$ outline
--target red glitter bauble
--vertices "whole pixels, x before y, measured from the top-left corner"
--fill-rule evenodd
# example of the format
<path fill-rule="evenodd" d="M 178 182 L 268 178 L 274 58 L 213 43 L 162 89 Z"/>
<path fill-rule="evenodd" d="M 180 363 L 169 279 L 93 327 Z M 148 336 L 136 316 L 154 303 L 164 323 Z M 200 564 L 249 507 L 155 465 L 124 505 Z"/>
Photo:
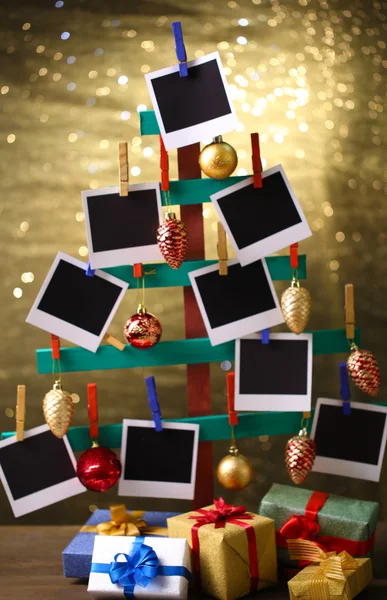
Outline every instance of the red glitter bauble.
<path fill-rule="evenodd" d="M 125 325 L 124 332 L 125 338 L 130 345 L 138 349 L 147 349 L 152 347 L 158 343 L 161 337 L 162 331 L 162 327 L 160 321 L 153 314 L 146 312 L 146 309 L 140 305 L 137 313 L 130 318 Z"/>
<path fill-rule="evenodd" d="M 84 452 L 80 457 L 77 464 L 77 475 L 82 484 L 90 491 L 102 492 L 106 491 L 116 484 L 121 474 L 121 464 L 119 459 L 115 453 L 108 448 L 95 446 Z"/>
<path fill-rule="evenodd" d="M 184 223 L 176 218 L 175 213 L 168 211 L 166 214 L 166 220 L 159 227 L 157 231 L 157 239 L 159 248 L 164 258 L 170 267 L 176 270 L 180 267 L 184 259 L 188 242 L 188 235 Z"/>

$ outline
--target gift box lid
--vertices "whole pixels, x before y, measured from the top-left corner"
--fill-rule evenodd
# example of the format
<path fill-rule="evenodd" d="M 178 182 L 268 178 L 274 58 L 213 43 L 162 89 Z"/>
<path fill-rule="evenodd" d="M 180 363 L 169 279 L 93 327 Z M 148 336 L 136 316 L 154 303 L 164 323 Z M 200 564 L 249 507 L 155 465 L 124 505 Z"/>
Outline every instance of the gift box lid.
<path fill-rule="evenodd" d="M 375 531 L 378 520 L 379 506 L 378 502 L 365 501 L 343 497 L 338 495 L 330 494 L 326 502 L 319 512 L 317 519 L 321 529 L 321 535 L 334 536 L 351 540 L 362 541 L 368 540 Z M 258 511 L 261 515 L 274 518 L 277 532 L 293 515 L 305 515 L 305 508 L 313 492 L 311 490 L 274 483 L 262 500 Z"/>
<path fill-rule="evenodd" d="M 117 583 L 112 583 L 109 572 L 112 563 L 118 562 L 123 565 L 127 564 L 127 559 L 123 559 L 123 555 L 130 556 L 131 551 L 144 545 L 153 549 L 157 556 L 159 574 L 149 580 L 146 586 L 136 584 L 133 591 L 134 597 L 163 598 L 185 598 L 187 594 L 189 579 L 191 571 L 191 561 L 189 547 L 185 539 L 156 538 L 151 536 L 145 537 L 128 537 L 96 536 L 94 546 L 91 571 L 89 580 L 88 591 L 94 598 L 110 597 L 124 597 L 124 586 Z M 135 565 L 134 570 L 142 568 Z"/>
<path fill-rule="evenodd" d="M 64 576 L 74 578 L 88 578 L 90 571 L 91 561 L 96 533 L 86 532 L 80 530 L 67 546 L 62 553 Z M 175 516 L 180 513 L 164 512 L 145 512 L 144 519 L 150 527 L 156 526 L 166 527 L 166 521 L 168 517 Z M 111 512 L 107 509 L 97 509 L 89 518 L 86 523 L 87 526 L 95 526 L 111 520 Z"/>

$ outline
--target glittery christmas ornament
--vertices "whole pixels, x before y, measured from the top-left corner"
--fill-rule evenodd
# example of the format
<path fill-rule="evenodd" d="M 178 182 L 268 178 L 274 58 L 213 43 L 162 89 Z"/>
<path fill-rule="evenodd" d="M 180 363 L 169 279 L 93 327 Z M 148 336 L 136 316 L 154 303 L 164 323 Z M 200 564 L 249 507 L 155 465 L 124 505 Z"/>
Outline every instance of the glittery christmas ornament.
<path fill-rule="evenodd" d="M 62 385 L 60 380 L 56 380 L 53 386 L 53 389 L 46 394 L 43 400 L 43 411 L 45 419 L 55 437 L 61 438 L 66 434 L 71 424 L 74 411 L 74 406 L 72 398 L 69 392 L 63 390 Z"/>
<path fill-rule="evenodd" d="M 165 221 L 159 227 L 157 231 L 157 240 L 159 248 L 164 258 L 170 267 L 177 270 L 181 265 L 184 259 L 188 242 L 188 234 L 183 222 L 177 219 L 175 213 L 169 210 L 168 211 L 165 216 Z"/>
<path fill-rule="evenodd" d="M 287 442 L 285 454 L 285 462 L 287 470 L 292 481 L 297 485 L 301 484 L 305 480 L 313 466 L 316 454 L 316 445 L 314 441 L 310 439 L 309 435 L 306 428 L 300 430 L 299 434 L 294 436 Z"/>
<path fill-rule="evenodd" d="M 372 352 L 360 349 L 354 344 L 351 347 L 351 353 L 347 360 L 347 369 L 349 374 L 354 382 L 362 391 L 371 396 L 378 396 L 380 385 L 380 372 L 378 362 Z"/>
<path fill-rule="evenodd" d="M 244 455 L 240 454 L 238 449 L 232 445 L 229 450 L 229 454 L 223 458 L 222 458 L 217 467 L 216 475 L 219 483 L 226 489 L 237 491 L 245 489 L 251 482 L 253 475 L 253 468 L 251 462 Z"/>
<path fill-rule="evenodd" d="M 77 466 L 77 475 L 82 484 L 90 491 L 102 492 L 106 491 L 116 484 L 121 474 L 121 464 L 119 459 L 113 451 L 105 447 L 99 447 L 97 443 L 93 442 L 92 448 L 83 452 L 78 461 Z"/>
<path fill-rule="evenodd" d="M 291 286 L 284 291 L 281 297 L 281 309 L 286 323 L 288 327 L 293 333 L 298 334 L 303 332 L 308 322 L 310 316 L 312 304 L 312 300 L 310 292 L 305 288 L 300 286 L 299 281 L 295 276 L 292 281 Z"/>
<path fill-rule="evenodd" d="M 236 168 L 238 163 L 237 155 L 235 149 L 230 145 L 222 140 L 222 136 L 215 137 L 213 142 L 204 147 L 199 156 L 199 162 L 201 170 L 209 177 L 218 180 L 224 179 L 230 176 Z"/>
<path fill-rule="evenodd" d="M 158 343 L 161 337 L 162 331 L 162 327 L 160 321 L 152 314 L 147 312 L 143 304 L 140 304 L 136 314 L 130 317 L 130 319 L 125 323 L 124 334 L 125 338 L 130 345 L 139 349 L 147 349 L 152 347 Z"/>

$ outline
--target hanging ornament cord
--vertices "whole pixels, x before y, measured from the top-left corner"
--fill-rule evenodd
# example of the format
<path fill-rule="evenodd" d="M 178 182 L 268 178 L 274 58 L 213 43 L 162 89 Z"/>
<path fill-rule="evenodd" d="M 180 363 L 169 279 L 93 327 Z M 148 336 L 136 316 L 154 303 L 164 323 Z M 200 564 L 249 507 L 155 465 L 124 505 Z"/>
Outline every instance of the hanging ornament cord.
<path fill-rule="evenodd" d="M 346 336 L 349 346 L 351 351 L 358 349 L 355 343 L 355 321 L 354 298 L 354 288 L 353 284 L 345 284 L 345 314 Z"/>
<path fill-rule="evenodd" d="M 148 271 L 143 273 L 142 282 L 142 299 L 141 303 L 144 308 L 145 305 L 145 276 L 150 275 L 154 275 L 156 274 L 156 270 L 154 269 L 150 271 Z M 138 287 L 139 285 L 139 280 L 138 282 Z"/>

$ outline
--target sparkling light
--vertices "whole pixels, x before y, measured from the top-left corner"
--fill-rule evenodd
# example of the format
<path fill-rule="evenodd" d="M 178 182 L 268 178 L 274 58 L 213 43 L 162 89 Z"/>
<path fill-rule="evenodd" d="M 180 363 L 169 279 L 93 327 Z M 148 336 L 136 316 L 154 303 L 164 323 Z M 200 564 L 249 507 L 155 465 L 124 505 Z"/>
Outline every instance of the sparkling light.
<path fill-rule="evenodd" d="M 118 84 L 120 85 L 124 85 L 128 83 L 128 77 L 124 75 L 120 75 L 118 79 Z"/>

